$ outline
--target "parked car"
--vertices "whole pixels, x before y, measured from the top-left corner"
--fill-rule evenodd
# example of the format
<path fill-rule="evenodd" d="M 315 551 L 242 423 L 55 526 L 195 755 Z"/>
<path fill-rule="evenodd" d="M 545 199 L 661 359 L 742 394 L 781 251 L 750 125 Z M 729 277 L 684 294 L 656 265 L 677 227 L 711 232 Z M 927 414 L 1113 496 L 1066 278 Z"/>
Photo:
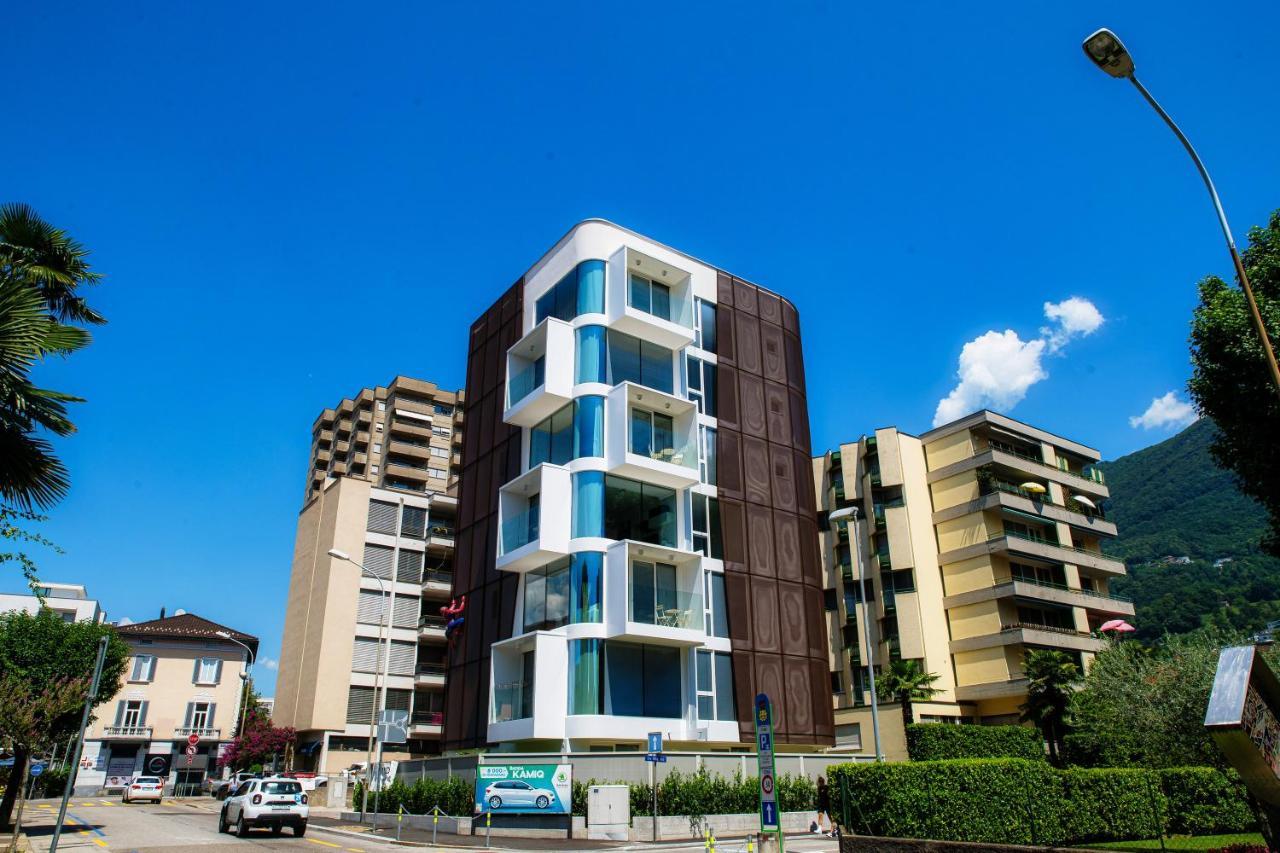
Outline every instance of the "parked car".
<path fill-rule="evenodd" d="M 241 771 L 232 775 L 229 779 L 219 780 L 209 780 L 209 792 L 212 797 L 223 801 L 233 791 L 237 789 L 243 782 L 260 777 L 262 774 L 246 771 Z"/>
<path fill-rule="evenodd" d="M 532 805 L 539 809 L 546 809 L 556 798 L 555 791 L 536 788 L 521 780 L 505 780 L 490 784 L 485 791 L 485 800 L 491 809 L 497 810 L 503 807 L 527 806 Z"/>
<path fill-rule="evenodd" d="M 163 794 L 164 780 L 157 776 L 136 776 L 124 788 L 122 794 L 122 800 L 125 804 L 141 800 L 150 800 L 157 803 L 162 800 Z"/>
<path fill-rule="evenodd" d="M 286 825 L 292 828 L 294 836 L 300 837 L 305 834 L 309 814 L 308 799 L 297 780 L 274 776 L 245 781 L 224 801 L 219 814 L 218 829 L 220 833 L 233 832 L 243 839 L 252 828 L 269 828 L 274 835 L 280 835 Z"/>

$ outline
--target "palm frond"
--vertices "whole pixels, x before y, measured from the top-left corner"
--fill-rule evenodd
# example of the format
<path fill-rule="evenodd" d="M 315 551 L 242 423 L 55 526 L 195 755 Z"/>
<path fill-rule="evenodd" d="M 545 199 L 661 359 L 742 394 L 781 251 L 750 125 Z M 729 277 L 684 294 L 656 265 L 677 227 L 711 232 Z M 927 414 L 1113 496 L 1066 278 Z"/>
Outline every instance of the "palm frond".
<path fill-rule="evenodd" d="M 0 499 L 20 509 L 48 508 L 64 497 L 69 488 L 69 479 L 64 465 L 53 453 L 51 443 L 0 423 Z"/>

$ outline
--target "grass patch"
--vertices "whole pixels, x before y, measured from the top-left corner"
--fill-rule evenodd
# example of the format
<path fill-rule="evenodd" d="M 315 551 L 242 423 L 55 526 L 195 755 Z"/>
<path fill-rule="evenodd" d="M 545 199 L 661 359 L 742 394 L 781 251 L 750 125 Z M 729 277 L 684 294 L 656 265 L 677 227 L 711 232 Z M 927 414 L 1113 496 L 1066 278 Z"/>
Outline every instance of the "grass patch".
<path fill-rule="evenodd" d="M 1253 844 L 1266 846 L 1260 833 L 1242 833 L 1236 834 L 1193 836 L 1169 836 L 1164 839 L 1164 848 L 1168 850 L 1210 850 L 1222 848 L 1234 844 Z M 1156 839 L 1149 840 L 1120 841 L 1101 844 L 1079 845 L 1082 849 L 1105 850 L 1125 850 L 1158 851 L 1162 849 L 1160 841 Z"/>

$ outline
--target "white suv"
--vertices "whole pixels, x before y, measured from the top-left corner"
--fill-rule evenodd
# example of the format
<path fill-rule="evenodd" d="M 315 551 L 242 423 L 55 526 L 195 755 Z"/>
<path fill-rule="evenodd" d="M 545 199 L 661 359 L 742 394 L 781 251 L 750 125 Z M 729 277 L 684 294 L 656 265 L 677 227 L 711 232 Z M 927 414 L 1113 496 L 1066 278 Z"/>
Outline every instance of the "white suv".
<path fill-rule="evenodd" d="M 245 837 L 251 828 L 268 827 L 276 835 L 280 834 L 285 826 L 291 827 L 294 835 L 300 837 L 304 835 L 309 814 L 308 799 L 299 780 L 278 777 L 244 781 L 224 802 L 220 811 L 218 827 L 222 834 L 233 830 L 238 837 Z"/>

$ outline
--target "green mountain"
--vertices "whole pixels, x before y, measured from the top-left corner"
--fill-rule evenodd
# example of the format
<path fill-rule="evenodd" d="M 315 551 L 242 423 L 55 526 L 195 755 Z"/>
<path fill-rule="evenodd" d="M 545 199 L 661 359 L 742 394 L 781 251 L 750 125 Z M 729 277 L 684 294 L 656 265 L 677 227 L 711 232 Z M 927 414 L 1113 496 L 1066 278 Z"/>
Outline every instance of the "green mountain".
<path fill-rule="evenodd" d="M 1280 560 L 1264 555 L 1257 546 L 1267 529 L 1266 511 L 1236 488 L 1234 475 L 1215 466 L 1208 449 L 1217 431 L 1214 423 L 1203 418 L 1168 440 L 1102 465 L 1111 494 L 1107 515 L 1118 525 L 1119 537 L 1105 546 L 1108 553 L 1126 560 L 1129 576 L 1114 583 L 1114 590 L 1133 598 L 1136 608 L 1135 626 L 1143 639 L 1154 639 L 1167 632 L 1182 633 L 1208 624 L 1251 631 L 1280 616 Z M 1190 558 L 1190 563 L 1167 562 L 1167 558 Z"/>

